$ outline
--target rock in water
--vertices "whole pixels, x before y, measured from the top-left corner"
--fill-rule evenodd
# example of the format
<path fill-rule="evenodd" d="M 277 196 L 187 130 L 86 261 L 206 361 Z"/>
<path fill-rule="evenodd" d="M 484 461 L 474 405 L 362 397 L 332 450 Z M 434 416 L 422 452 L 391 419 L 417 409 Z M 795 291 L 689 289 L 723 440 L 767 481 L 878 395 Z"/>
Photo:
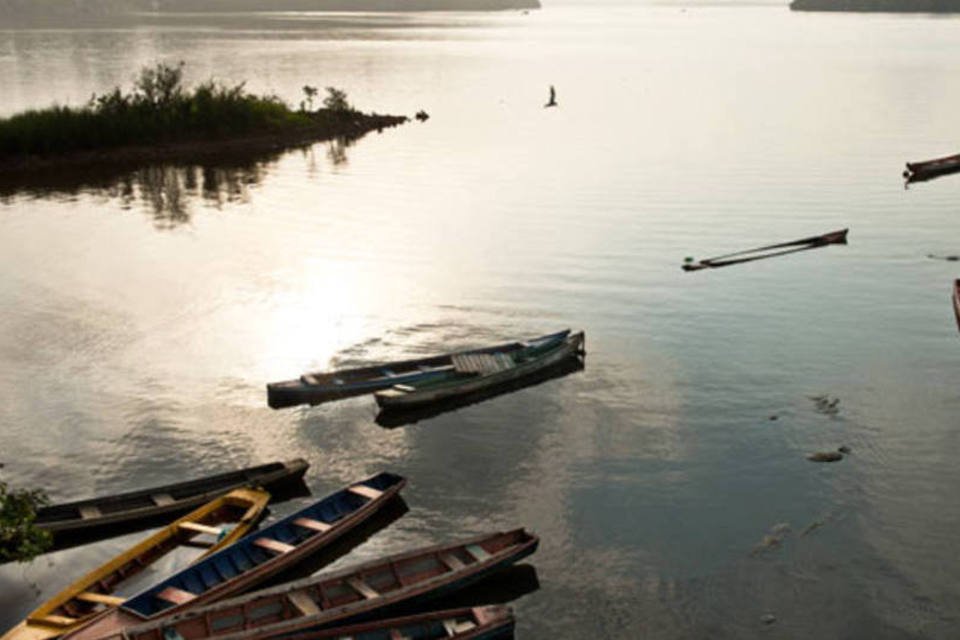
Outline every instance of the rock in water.
<path fill-rule="evenodd" d="M 776 621 L 776 617 L 772 614 L 767 614 L 761 616 L 760 620 L 763 624 L 768 625 L 772 624 Z"/>
<path fill-rule="evenodd" d="M 839 452 L 815 452 L 807 456 L 808 460 L 816 462 L 835 462 L 843 459 L 843 454 Z"/>

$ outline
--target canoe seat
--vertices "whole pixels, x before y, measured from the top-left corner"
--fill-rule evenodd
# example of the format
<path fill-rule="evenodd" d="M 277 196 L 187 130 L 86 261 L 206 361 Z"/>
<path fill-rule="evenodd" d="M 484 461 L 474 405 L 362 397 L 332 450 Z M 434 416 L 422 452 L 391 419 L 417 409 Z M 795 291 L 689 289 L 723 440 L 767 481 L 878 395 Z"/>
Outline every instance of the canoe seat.
<path fill-rule="evenodd" d="M 188 521 L 179 523 L 178 528 L 195 533 L 212 535 L 215 536 L 219 536 L 223 530 L 217 527 L 213 527 L 199 523 Z"/>
<path fill-rule="evenodd" d="M 170 505 L 175 503 L 177 501 L 170 494 L 162 493 L 154 494 L 150 497 L 157 506 L 165 506 Z"/>
<path fill-rule="evenodd" d="M 287 544 L 274 539 L 262 537 L 253 541 L 254 544 L 260 547 L 279 554 L 285 554 L 297 548 L 293 545 Z"/>
<path fill-rule="evenodd" d="M 156 594 L 156 598 L 172 604 L 179 605 L 189 602 L 197 597 L 197 595 L 188 591 L 171 586 L 169 586 Z"/>
<path fill-rule="evenodd" d="M 377 598 L 381 595 L 361 579 L 356 577 L 351 577 L 346 580 L 348 585 L 367 599 L 372 599 Z"/>
<path fill-rule="evenodd" d="M 478 561 L 483 561 L 490 558 L 491 554 L 478 545 L 472 544 L 465 547 L 466 551 Z"/>
<path fill-rule="evenodd" d="M 325 532 L 332 528 L 332 525 L 313 519 L 304 517 L 300 517 L 292 521 L 293 524 L 300 527 L 320 532 Z"/>
<path fill-rule="evenodd" d="M 412 386 L 404 384 L 397 384 L 392 387 L 392 389 L 401 392 L 408 393 L 416 391 L 416 388 Z"/>
<path fill-rule="evenodd" d="M 320 609 L 314 601 L 305 593 L 301 591 L 295 591 L 286 595 L 288 599 L 303 616 L 316 615 L 321 613 Z"/>
<path fill-rule="evenodd" d="M 461 570 L 466 566 L 460 559 L 449 553 L 441 553 L 439 556 L 440 560 L 450 569 L 453 571 Z"/>
<path fill-rule="evenodd" d="M 307 384 L 316 386 L 321 384 L 320 380 L 312 374 L 303 374 L 301 377 L 301 381 Z"/>
<path fill-rule="evenodd" d="M 75 618 L 51 614 L 34 618 L 30 616 L 29 621 L 44 623 L 56 626 L 68 627 L 74 625 L 79 621 Z"/>
<path fill-rule="evenodd" d="M 515 364 L 511 357 L 505 354 L 461 354 L 452 356 L 453 368 L 459 373 L 465 373 L 486 375 L 513 368 Z"/>
<path fill-rule="evenodd" d="M 454 619 L 447 619 L 443 621 L 443 625 L 448 637 L 453 637 L 463 632 L 468 631 L 476 626 L 472 621 L 466 620 L 459 622 Z"/>
<path fill-rule="evenodd" d="M 82 506 L 78 509 L 82 519 L 89 519 L 101 517 L 102 513 L 99 508 L 93 505 L 87 506 Z"/>
<path fill-rule="evenodd" d="M 102 604 L 112 607 L 118 606 L 124 602 L 125 598 L 111 595 L 93 592 L 82 592 L 74 596 L 76 600 L 98 604 Z"/>
<path fill-rule="evenodd" d="M 349 491 L 356 494 L 373 500 L 379 498 L 383 493 L 383 492 L 362 484 L 350 486 Z"/>

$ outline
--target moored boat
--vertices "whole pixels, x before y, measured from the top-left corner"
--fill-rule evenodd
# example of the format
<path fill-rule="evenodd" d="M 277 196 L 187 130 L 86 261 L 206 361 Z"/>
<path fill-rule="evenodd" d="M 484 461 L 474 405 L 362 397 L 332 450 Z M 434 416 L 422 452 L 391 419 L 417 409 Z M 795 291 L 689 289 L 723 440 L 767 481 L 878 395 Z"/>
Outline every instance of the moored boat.
<path fill-rule="evenodd" d="M 186 512 L 234 489 L 246 486 L 261 487 L 272 492 L 286 484 L 300 481 L 309 464 L 302 458 L 285 462 L 277 462 L 173 484 L 108 496 L 54 505 L 38 510 L 35 525 L 53 533 L 55 549 L 64 546 L 72 536 L 82 536 L 89 541 L 95 539 L 98 532 L 102 537 L 114 536 L 120 528 L 142 523 L 145 529 L 159 517 L 170 517 Z"/>
<path fill-rule="evenodd" d="M 370 366 L 326 372 L 309 373 L 302 375 L 299 379 L 267 384 L 267 398 L 269 406 L 276 409 L 305 404 L 317 404 L 332 400 L 375 392 L 399 384 L 408 384 L 442 377 L 453 368 L 452 360 L 455 356 L 473 354 L 511 353 L 525 349 L 531 345 L 560 341 L 570 333 L 566 330 L 525 341 L 516 341 L 475 349 L 421 358 L 390 362 Z"/>
<path fill-rule="evenodd" d="M 384 472 L 338 491 L 254 533 L 186 568 L 119 604 L 119 606 L 64 637 L 87 640 L 120 634 L 127 627 L 187 610 L 246 591 L 300 562 L 366 521 L 390 502 L 405 484 L 405 478 Z"/>
<path fill-rule="evenodd" d="M 535 551 L 539 541 L 536 536 L 522 529 L 485 535 L 457 543 L 430 547 L 392 556 L 270 588 L 127 629 L 122 636 L 124 640 L 166 640 L 172 638 L 187 640 L 216 637 L 220 640 L 252 640 L 282 636 L 336 626 L 371 616 L 389 615 L 396 608 L 414 605 L 456 591 L 522 559 Z"/>
<path fill-rule="evenodd" d="M 906 162 L 906 169 L 903 173 L 903 177 L 912 182 L 925 180 L 942 175 L 958 172 L 960 172 L 960 154 L 948 156 L 925 161 L 911 162 Z"/>
<path fill-rule="evenodd" d="M 122 584 L 180 546 L 202 546 L 208 548 L 199 558 L 205 557 L 235 542 L 249 531 L 260 518 L 271 496 L 266 491 L 253 489 L 236 489 L 224 496 L 219 497 L 175 521 L 128 550 L 90 572 L 48 600 L 28 615 L 26 619 L 2 636 L 2 640 L 42 640 L 59 636 L 78 628 L 88 621 L 123 602 L 124 598 L 113 595 Z M 232 528 L 223 527 L 226 524 L 235 524 Z"/>
<path fill-rule="evenodd" d="M 958 330 L 960 330 L 960 279 L 956 279 L 954 283 L 952 296 L 955 315 L 958 325 Z"/>
<path fill-rule="evenodd" d="M 349 637 L 355 640 L 388 640 L 397 639 L 436 640 L 491 640 L 510 636 L 515 626 L 515 620 L 511 608 L 500 604 L 448 610 L 358 624 L 292 635 L 284 640 L 342 640 Z M 265 636 L 253 636 L 258 640 L 265 640 Z"/>
<path fill-rule="evenodd" d="M 529 376 L 583 352 L 585 337 L 583 331 L 567 334 L 559 339 L 532 344 L 522 349 L 509 352 L 497 352 L 486 354 L 458 354 L 452 358 L 452 368 L 438 378 L 406 384 L 395 385 L 389 389 L 376 392 L 375 397 L 378 404 L 385 409 L 406 408 L 424 405 L 477 392 L 484 389 Z"/>

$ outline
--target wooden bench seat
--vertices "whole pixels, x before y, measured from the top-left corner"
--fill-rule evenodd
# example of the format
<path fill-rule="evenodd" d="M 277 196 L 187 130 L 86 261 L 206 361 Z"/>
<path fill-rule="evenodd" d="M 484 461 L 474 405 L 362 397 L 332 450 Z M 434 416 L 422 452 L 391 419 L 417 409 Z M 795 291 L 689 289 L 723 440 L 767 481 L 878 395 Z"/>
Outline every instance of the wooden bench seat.
<path fill-rule="evenodd" d="M 441 553 L 439 556 L 440 560 L 451 570 L 455 571 L 463 569 L 466 565 L 461 560 L 450 553 Z"/>
<path fill-rule="evenodd" d="M 83 506 L 79 507 L 79 511 L 81 518 L 86 519 L 91 519 L 101 517 L 102 513 L 98 507 L 93 505 Z"/>
<path fill-rule="evenodd" d="M 125 598 L 120 597 L 108 594 L 104 594 L 95 592 L 82 592 L 74 596 L 76 600 L 98 604 L 102 604 L 113 607 L 118 606 L 124 602 Z"/>
<path fill-rule="evenodd" d="M 353 493 L 367 498 L 373 500 L 379 498 L 383 493 L 383 492 L 373 488 L 360 484 L 362 485 L 352 485 L 348 490 Z"/>
<path fill-rule="evenodd" d="M 361 579 L 354 577 L 346 579 L 347 584 L 367 599 L 373 599 L 378 597 L 381 595 Z"/>
<path fill-rule="evenodd" d="M 253 544 L 273 552 L 280 554 L 288 553 L 296 548 L 295 546 L 270 538 L 261 537 L 254 540 Z"/>
<path fill-rule="evenodd" d="M 466 551 L 471 555 L 478 561 L 482 561 L 487 559 L 491 557 L 491 554 L 478 545 L 473 544 L 465 547 Z"/>
<path fill-rule="evenodd" d="M 218 536 L 222 533 L 222 529 L 190 521 L 179 523 L 179 528 L 196 533 Z"/>
<path fill-rule="evenodd" d="M 39 622 L 57 626 L 69 627 L 77 623 L 79 619 L 58 615 L 50 614 L 34 618 L 30 616 L 29 620 L 35 622 Z"/>
<path fill-rule="evenodd" d="M 169 586 L 156 594 L 156 598 L 177 605 L 184 604 L 191 601 L 197 597 L 197 595 L 179 588 L 171 586 Z"/>
<path fill-rule="evenodd" d="M 288 600 L 293 604 L 300 613 L 305 616 L 321 614 L 321 610 L 313 600 L 305 593 L 301 591 L 295 591 L 288 594 L 287 595 Z"/>
<path fill-rule="evenodd" d="M 152 494 L 151 497 L 152 501 L 158 506 L 167 506 L 175 503 L 176 499 L 169 494 L 164 493 Z"/>
<path fill-rule="evenodd" d="M 311 518 L 301 517 L 292 521 L 293 524 L 300 527 L 320 532 L 325 532 L 332 528 L 332 525 Z"/>

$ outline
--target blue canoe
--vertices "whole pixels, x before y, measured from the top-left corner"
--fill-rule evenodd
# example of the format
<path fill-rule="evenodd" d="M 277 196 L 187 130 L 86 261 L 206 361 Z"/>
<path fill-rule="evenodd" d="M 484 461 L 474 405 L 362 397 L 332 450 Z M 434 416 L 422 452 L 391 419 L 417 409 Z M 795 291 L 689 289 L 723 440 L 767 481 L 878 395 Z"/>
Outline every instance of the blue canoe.
<path fill-rule="evenodd" d="M 85 640 L 119 635 L 127 627 L 189 609 L 246 591 L 311 555 L 370 518 L 394 498 L 406 483 L 405 478 L 389 473 L 382 473 L 336 492 L 257 532 L 249 534 L 232 545 L 194 564 L 127 600 L 116 609 L 91 621 L 88 625 L 62 638 Z"/>
<path fill-rule="evenodd" d="M 534 347 L 545 347 L 562 342 L 571 332 L 566 330 L 524 341 L 517 341 L 481 348 L 415 359 L 385 363 L 358 368 L 304 374 L 298 379 L 267 384 L 267 400 L 270 407 L 276 409 L 305 404 L 318 404 L 332 400 L 375 392 L 399 384 L 410 384 L 443 377 L 453 369 L 453 357 L 474 354 L 510 354 Z"/>

